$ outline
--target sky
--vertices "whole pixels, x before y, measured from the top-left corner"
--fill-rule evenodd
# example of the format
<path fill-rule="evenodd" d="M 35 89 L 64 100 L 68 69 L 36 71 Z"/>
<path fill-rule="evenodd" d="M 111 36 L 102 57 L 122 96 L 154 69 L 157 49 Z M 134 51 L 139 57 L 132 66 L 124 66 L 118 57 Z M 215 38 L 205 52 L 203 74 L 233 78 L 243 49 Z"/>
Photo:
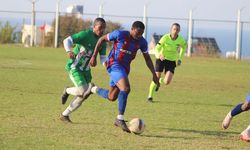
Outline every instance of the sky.
<path fill-rule="evenodd" d="M 193 18 L 200 19 L 230 20 L 236 20 L 237 16 L 237 10 L 242 9 L 241 17 L 243 21 L 250 21 L 250 0 L 123 0 L 125 1 L 119 0 L 60 0 L 60 11 L 65 11 L 67 6 L 73 4 L 84 5 L 84 13 L 98 13 L 99 5 L 104 3 L 103 11 L 104 13 L 114 15 L 139 16 L 143 16 L 143 7 L 146 3 L 148 6 L 148 16 L 153 17 L 163 17 L 184 18 L 188 18 L 189 9 L 193 9 Z M 31 0 L 1 0 L 0 10 L 31 11 Z M 57 0 L 36 0 L 36 10 L 43 11 L 55 11 L 56 7 Z"/>

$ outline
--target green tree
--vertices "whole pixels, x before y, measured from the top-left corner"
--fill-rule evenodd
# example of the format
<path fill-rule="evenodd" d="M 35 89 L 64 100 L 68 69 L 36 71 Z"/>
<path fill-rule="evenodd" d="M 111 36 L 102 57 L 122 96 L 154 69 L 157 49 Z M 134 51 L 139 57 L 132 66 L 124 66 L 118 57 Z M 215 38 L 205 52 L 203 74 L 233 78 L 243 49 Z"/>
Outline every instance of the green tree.
<path fill-rule="evenodd" d="M 14 39 L 13 34 L 14 36 L 14 31 L 16 28 L 17 27 L 12 27 L 8 21 L 4 24 L 3 26 L 1 22 L 0 25 L 0 43 L 14 43 Z"/>
<path fill-rule="evenodd" d="M 58 38 L 58 42 L 59 46 L 62 46 L 63 42 L 63 40 L 67 37 L 80 31 L 83 30 L 90 28 L 92 27 L 93 21 L 89 19 L 86 19 L 78 18 L 73 15 L 67 15 L 63 16 L 60 16 L 59 19 L 59 23 Z M 48 33 L 48 34 L 45 38 L 45 46 L 49 46 L 53 47 L 54 43 L 54 39 L 55 31 L 53 30 L 52 32 Z M 115 23 L 110 21 L 107 21 L 107 25 L 106 32 L 104 33 L 110 32 L 116 29 L 122 29 L 121 25 L 119 23 Z M 55 19 L 52 23 L 52 26 L 55 27 Z"/>

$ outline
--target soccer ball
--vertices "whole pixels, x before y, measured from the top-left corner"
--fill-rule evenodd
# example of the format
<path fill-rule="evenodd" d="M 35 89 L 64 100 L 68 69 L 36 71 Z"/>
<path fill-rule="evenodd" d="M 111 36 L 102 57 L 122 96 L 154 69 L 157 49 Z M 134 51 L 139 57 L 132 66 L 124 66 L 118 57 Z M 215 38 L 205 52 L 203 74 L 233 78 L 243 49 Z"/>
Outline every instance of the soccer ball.
<path fill-rule="evenodd" d="M 129 127 L 128 127 L 130 131 L 136 134 L 140 134 L 144 132 L 145 126 L 145 124 L 143 120 L 139 118 L 133 118 L 129 123 Z"/>

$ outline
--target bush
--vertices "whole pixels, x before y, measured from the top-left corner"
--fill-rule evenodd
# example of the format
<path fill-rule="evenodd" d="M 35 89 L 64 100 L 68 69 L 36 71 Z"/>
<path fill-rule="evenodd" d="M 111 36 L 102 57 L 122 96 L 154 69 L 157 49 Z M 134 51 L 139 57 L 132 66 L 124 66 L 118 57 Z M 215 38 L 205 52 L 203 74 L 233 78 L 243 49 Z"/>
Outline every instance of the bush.
<path fill-rule="evenodd" d="M 2 24 L 0 21 L 0 43 L 4 44 L 5 43 L 14 43 L 16 36 L 13 35 L 15 35 L 14 33 L 14 29 L 15 31 L 16 27 L 12 27 L 8 21 L 3 25 Z"/>

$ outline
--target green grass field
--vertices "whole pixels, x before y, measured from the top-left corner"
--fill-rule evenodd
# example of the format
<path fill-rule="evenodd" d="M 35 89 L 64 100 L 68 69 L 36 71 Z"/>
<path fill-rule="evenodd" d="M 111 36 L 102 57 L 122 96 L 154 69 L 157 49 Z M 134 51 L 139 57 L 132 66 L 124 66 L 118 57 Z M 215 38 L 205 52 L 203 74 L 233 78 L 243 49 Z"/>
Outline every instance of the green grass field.
<path fill-rule="evenodd" d="M 113 122 L 117 114 L 117 102 L 109 102 L 102 99 L 96 95 L 92 95 L 76 112 L 72 113 L 71 118 L 74 124 L 64 124 L 58 118 L 60 113 L 66 108 L 73 97 L 63 106 L 60 99 L 63 88 L 67 85 L 72 85 L 64 68 L 66 60 L 66 55 L 64 49 L 40 48 L 23 48 L 18 46 L 6 45 L 0 45 L 0 132 L 0 150 L 12 150 L 16 149 L 23 150 L 49 150 L 54 149 L 59 150 L 70 149 L 79 150 L 87 149 L 91 150 L 96 149 L 137 149 L 141 150 L 150 149 L 190 149 L 213 150 L 217 149 L 236 150 L 244 150 L 249 149 L 250 143 L 244 142 L 239 140 L 239 133 L 249 125 L 249 112 L 243 113 L 236 117 L 228 130 L 221 130 L 221 123 L 227 113 L 238 103 L 243 102 L 250 89 L 250 61 L 240 61 L 210 58 L 184 58 L 182 66 L 177 68 L 173 81 L 169 87 L 162 86 L 154 98 L 156 102 L 152 104 L 146 102 L 149 83 L 150 85 L 151 75 L 145 64 L 142 56 L 139 54 L 132 64 L 130 77 L 131 87 L 131 92 L 129 97 L 125 116 L 127 120 L 137 117 L 144 119 L 146 126 L 145 132 L 141 135 L 128 134 L 113 126 Z M 98 85 L 103 87 L 108 88 L 108 76 L 104 68 L 100 64 L 97 67 L 92 69 L 93 73 L 93 82 Z"/>

